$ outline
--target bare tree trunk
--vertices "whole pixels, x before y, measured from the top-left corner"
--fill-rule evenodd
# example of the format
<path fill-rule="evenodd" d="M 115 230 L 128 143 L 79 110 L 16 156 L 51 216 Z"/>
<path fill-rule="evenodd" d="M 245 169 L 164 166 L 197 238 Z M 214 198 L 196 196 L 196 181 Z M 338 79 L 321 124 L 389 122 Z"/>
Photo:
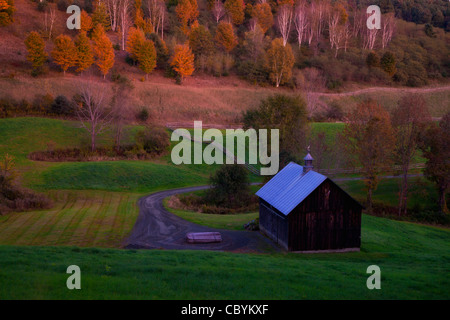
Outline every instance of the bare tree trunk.
<path fill-rule="evenodd" d="M 439 186 L 439 190 L 438 188 L 439 194 L 439 205 L 442 213 L 448 214 L 449 212 L 447 207 L 446 198 L 446 188 L 443 186 Z"/>
<path fill-rule="evenodd" d="M 373 212 L 372 198 L 372 194 L 373 192 L 372 187 L 369 187 L 367 193 L 367 210 L 368 214 L 372 214 Z"/>

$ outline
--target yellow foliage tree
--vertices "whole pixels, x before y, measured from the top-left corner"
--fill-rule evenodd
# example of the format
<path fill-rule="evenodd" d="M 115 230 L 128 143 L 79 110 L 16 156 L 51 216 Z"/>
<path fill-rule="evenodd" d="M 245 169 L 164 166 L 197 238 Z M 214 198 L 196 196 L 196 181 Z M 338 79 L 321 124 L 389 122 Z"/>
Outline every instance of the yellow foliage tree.
<path fill-rule="evenodd" d="M 149 40 L 146 40 L 141 43 L 138 53 L 137 59 L 139 63 L 139 67 L 146 75 L 146 79 L 148 79 L 148 74 L 152 72 L 155 68 L 156 66 L 157 56 L 155 47 L 153 41 Z"/>
<path fill-rule="evenodd" d="M 37 31 L 30 32 L 25 41 L 26 46 L 28 51 L 27 60 L 31 62 L 32 66 L 35 70 L 39 68 L 43 65 L 47 58 L 47 54 L 45 51 L 45 43 L 43 39 Z"/>
<path fill-rule="evenodd" d="M 270 74 L 271 79 L 277 87 L 284 83 L 288 82 L 292 76 L 292 69 L 294 65 L 295 59 L 290 45 L 287 43 L 285 47 L 282 40 L 284 39 L 278 38 L 273 40 L 270 47 L 267 52 L 266 58 L 265 65 Z"/>
<path fill-rule="evenodd" d="M 176 45 L 175 49 L 171 64 L 174 70 L 178 73 L 181 78 L 181 81 L 183 81 L 185 77 L 191 76 L 195 69 L 194 66 L 194 55 L 188 45 L 184 44 L 185 45 Z"/>
<path fill-rule="evenodd" d="M 70 37 L 66 35 L 60 34 L 55 40 L 55 46 L 51 54 L 54 61 L 57 64 L 62 68 L 64 75 L 68 68 L 76 65 L 77 59 L 77 51 L 74 43 Z"/>

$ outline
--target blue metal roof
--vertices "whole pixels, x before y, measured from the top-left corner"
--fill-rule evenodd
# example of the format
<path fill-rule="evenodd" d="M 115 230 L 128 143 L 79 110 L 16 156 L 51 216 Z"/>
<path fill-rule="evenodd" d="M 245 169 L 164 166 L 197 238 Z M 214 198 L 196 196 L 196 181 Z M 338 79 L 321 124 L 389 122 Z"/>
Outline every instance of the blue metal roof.
<path fill-rule="evenodd" d="M 280 171 L 255 194 L 264 200 L 284 214 L 287 215 L 324 181 L 328 178 L 327 177 L 311 170 L 304 174 L 303 171 L 303 167 L 295 163 L 291 162 Z"/>

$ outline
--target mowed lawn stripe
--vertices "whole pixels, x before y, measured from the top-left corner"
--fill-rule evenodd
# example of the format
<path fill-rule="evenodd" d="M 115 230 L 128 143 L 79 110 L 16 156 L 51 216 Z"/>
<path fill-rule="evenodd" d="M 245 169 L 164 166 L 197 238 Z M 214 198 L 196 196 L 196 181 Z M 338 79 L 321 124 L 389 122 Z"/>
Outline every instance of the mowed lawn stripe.
<path fill-rule="evenodd" d="M 57 245 L 60 238 L 66 231 L 70 226 L 71 222 L 83 209 L 86 206 L 87 200 L 85 197 L 79 197 L 76 202 L 73 208 L 69 210 L 65 210 L 64 213 L 58 221 L 54 225 L 49 234 L 45 238 L 45 243 L 52 245 Z"/>
<path fill-rule="evenodd" d="M 85 209 L 80 215 L 79 220 L 74 224 L 73 229 L 74 230 L 71 234 L 70 243 L 71 245 L 82 246 L 92 246 L 92 243 L 87 242 L 86 240 L 90 227 L 94 220 L 96 215 L 100 209 L 103 204 L 104 200 L 106 196 L 106 193 L 102 193 L 99 195 L 96 194 L 91 200 L 90 206 Z"/>
<path fill-rule="evenodd" d="M 112 194 L 109 200 L 108 206 L 102 211 L 102 215 L 100 216 L 97 224 L 97 228 L 95 232 L 95 237 L 93 243 L 94 246 L 98 246 L 103 247 L 108 246 L 111 230 L 114 226 L 114 222 L 116 218 L 119 208 L 119 206 L 122 200 L 123 194 Z"/>
<path fill-rule="evenodd" d="M 61 217 L 63 215 L 74 206 L 77 201 L 76 197 L 72 195 L 69 195 L 62 209 L 56 212 L 52 212 L 52 214 L 48 214 L 39 220 L 37 222 L 35 225 L 36 231 L 35 235 L 30 244 L 33 245 L 43 245 L 46 243 L 45 239 L 51 232 L 55 224 Z"/>
<path fill-rule="evenodd" d="M 10 219 L 4 222 L 5 230 L 1 234 L 2 244 L 9 244 L 7 245 L 15 244 L 24 232 L 33 225 L 35 221 L 39 218 L 39 215 L 34 212 L 25 212 L 21 213 L 12 213 L 17 219 Z"/>
<path fill-rule="evenodd" d="M 118 205 L 114 216 L 114 220 L 109 231 L 105 236 L 105 240 L 107 241 L 108 246 L 115 247 L 119 247 L 123 236 L 120 231 L 121 227 L 124 222 L 124 218 L 128 213 L 126 210 L 128 202 L 130 201 L 131 195 L 129 194 L 123 194 Z"/>
<path fill-rule="evenodd" d="M 99 223 L 100 223 L 105 212 L 105 207 L 108 208 L 112 197 L 110 193 L 104 193 L 100 206 L 95 212 L 94 214 L 88 216 L 82 223 L 82 225 L 87 227 L 86 232 L 84 236 L 84 240 L 82 243 L 83 246 L 93 246 L 94 241 L 96 237 L 96 233 L 99 227 Z"/>
<path fill-rule="evenodd" d="M 64 231 L 59 237 L 56 242 L 57 245 L 70 245 L 74 244 L 74 235 L 80 223 L 84 218 L 87 213 L 91 210 L 93 202 L 93 198 L 86 198 L 83 206 L 77 213 L 72 216 L 72 218 L 66 227 Z"/>
<path fill-rule="evenodd" d="M 30 244 L 31 242 L 30 238 L 35 237 L 34 230 L 40 225 L 36 224 L 45 216 L 55 214 L 67 205 L 67 196 L 64 200 L 55 204 L 55 208 L 50 211 L 39 211 L 29 212 L 13 213 L 8 215 L 8 218 L 0 222 L 0 243 L 5 244 Z M 22 236 L 27 232 L 27 237 Z"/>

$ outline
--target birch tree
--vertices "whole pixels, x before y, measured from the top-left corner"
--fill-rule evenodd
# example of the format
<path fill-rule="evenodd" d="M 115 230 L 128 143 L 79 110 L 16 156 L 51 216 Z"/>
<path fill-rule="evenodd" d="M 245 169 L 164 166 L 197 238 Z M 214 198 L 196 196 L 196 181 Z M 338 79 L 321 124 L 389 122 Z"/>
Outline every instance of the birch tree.
<path fill-rule="evenodd" d="M 279 9 L 277 20 L 278 28 L 282 37 L 283 42 L 283 46 L 284 46 L 288 43 L 292 22 L 293 13 L 293 9 L 292 5 L 288 4 L 283 4 Z"/>
<path fill-rule="evenodd" d="M 306 3 L 303 1 L 299 1 L 299 2 L 295 8 L 294 19 L 294 24 L 297 34 L 297 38 L 299 47 L 301 47 L 302 42 L 306 35 L 308 24 L 307 16 Z"/>

